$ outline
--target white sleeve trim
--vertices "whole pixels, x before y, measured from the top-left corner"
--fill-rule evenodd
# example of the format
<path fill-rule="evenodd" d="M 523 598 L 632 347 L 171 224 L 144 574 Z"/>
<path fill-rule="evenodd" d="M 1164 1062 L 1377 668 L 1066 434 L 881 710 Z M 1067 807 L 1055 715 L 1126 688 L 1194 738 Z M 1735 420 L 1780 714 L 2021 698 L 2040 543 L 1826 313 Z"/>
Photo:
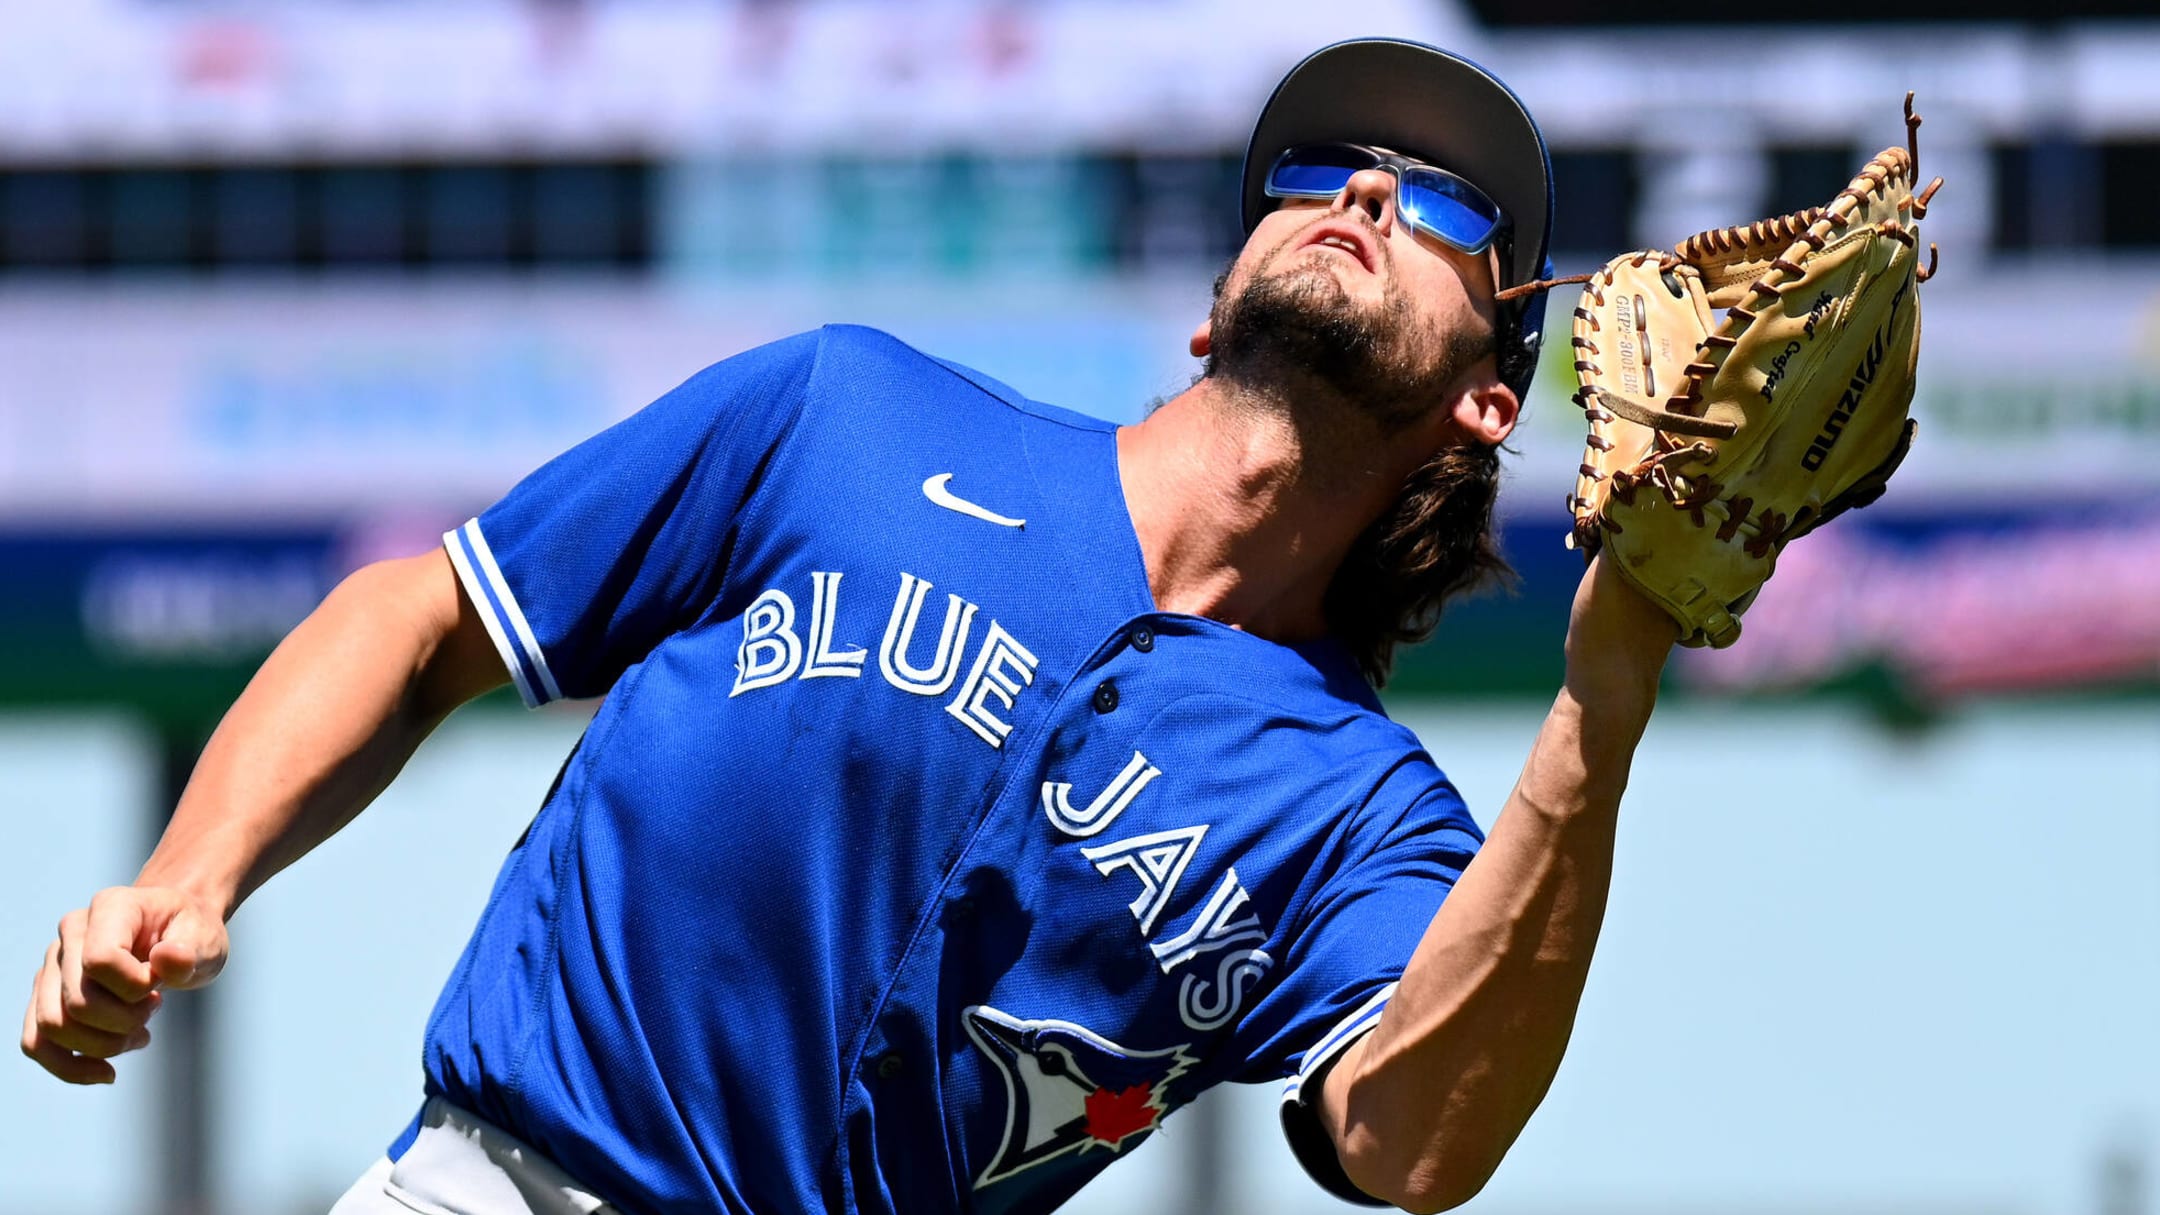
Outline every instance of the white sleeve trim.
<path fill-rule="evenodd" d="M 1305 1055 L 1296 1073 L 1291 1076 L 1286 1084 L 1282 1099 L 1284 1105 L 1302 1101 L 1302 1086 L 1305 1081 L 1320 1071 L 1350 1045 L 1377 1025 L 1387 1003 L 1400 985 L 1391 982 L 1330 1029 Z"/>
<path fill-rule="evenodd" d="M 470 601 L 475 607 L 525 705 L 535 708 L 562 695 L 528 622 L 495 559 L 475 518 L 443 536 L 443 543 Z"/>
<path fill-rule="evenodd" d="M 1367 1206 L 1389 1205 L 1363 1192 L 1344 1170 L 1335 1142 L 1323 1128 L 1304 1085 L 1321 1074 L 1340 1057 L 1344 1050 L 1376 1026 L 1398 985 L 1391 982 L 1330 1029 L 1305 1055 L 1296 1073 L 1288 1079 L 1279 1108 L 1283 1131 L 1293 1155 L 1322 1189 L 1347 1202 Z"/>
<path fill-rule="evenodd" d="M 512 593 L 475 518 L 467 523 L 464 528 L 470 539 L 483 571 L 498 591 L 509 621 L 537 673 L 540 685 L 548 700 L 561 699 L 562 693 L 551 673 L 544 654 L 518 602 Z"/>

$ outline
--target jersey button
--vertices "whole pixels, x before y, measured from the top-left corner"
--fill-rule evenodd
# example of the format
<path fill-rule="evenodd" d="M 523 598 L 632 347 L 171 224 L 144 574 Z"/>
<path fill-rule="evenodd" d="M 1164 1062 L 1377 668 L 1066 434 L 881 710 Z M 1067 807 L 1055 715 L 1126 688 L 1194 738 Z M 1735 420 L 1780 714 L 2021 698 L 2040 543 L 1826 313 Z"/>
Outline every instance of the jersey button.
<path fill-rule="evenodd" d="M 875 1074 L 879 1079 L 889 1081 L 897 1079 L 903 1073 L 905 1065 L 902 1056 L 896 1051 L 883 1054 L 875 1063 Z"/>
<path fill-rule="evenodd" d="M 1092 706 L 1098 714 L 1108 714 L 1118 707 L 1119 695 L 1113 682 L 1106 680 L 1097 687 L 1092 699 Z"/>
<path fill-rule="evenodd" d="M 1143 653 L 1151 652 L 1155 643 L 1155 637 L 1151 630 L 1144 626 L 1134 628 L 1130 635 L 1130 642 L 1134 649 Z"/>

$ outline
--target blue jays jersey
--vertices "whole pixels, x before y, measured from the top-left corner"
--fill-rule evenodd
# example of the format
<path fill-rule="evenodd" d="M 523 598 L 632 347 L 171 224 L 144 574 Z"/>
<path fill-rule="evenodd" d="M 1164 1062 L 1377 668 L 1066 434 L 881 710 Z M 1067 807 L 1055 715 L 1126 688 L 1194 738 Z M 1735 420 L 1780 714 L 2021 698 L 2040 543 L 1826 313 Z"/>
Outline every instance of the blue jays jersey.
<path fill-rule="evenodd" d="M 1285 1124 L 1317 1178 L 1355 1198 L 1306 1102 L 1305 1082 L 1377 1020 L 1416 941 L 1481 839 L 1456 793 L 1407 731 L 1387 719 L 1339 645 L 1275 645 L 1211 620 L 1156 611 L 1119 482 L 1113 426 L 1049 407 L 869 329 L 829 328 L 731 358 L 539 470 L 445 543 L 525 701 L 606 696 L 552 792 L 512 854 L 426 1032 L 426 1086 L 529 1142 L 625 1212 L 1047 1212 L 1215 1082 L 1286 1080 Z"/>

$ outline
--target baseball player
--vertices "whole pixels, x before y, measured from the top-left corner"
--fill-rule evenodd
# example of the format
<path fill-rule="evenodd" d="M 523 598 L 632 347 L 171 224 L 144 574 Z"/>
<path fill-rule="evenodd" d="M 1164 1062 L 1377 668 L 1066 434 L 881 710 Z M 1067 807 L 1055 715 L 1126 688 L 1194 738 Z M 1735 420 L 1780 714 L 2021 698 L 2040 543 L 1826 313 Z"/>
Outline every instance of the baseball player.
<path fill-rule="evenodd" d="M 63 1081 L 106 1083 L 168 991 L 207 984 L 227 959 L 226 919 L 249 893 L 354 817 L 453 708 L 508 680 L 528 704 L 602 697 L 590 726 L 512 855 L 426 1027 L 420 1110 L 336 1212 L 1048 1212 L 1213 1083 L 1281 1081 L 1288 1140 L 1319 1183 L 1347 1199 L 1438 1211 L 1477 1193 L 1543 1096 L 1566 1044 L 1605 902 L 1618 801 L 1676 628 L 1668 614 L 1594 563 L 1575 597 L 1564 686 L 1487 838 L 1418 739 L 1386 718 L 1372 692 L 1397 644 L 1428 631 L 1445 599 L 1499 565 L 1489 529 L 1499 446 L 1514 426 L 1541 336 L 1542 294 L 1494 295 L 1548 275 L 1551 181 L 1542 137 L 1510 90 L 1467 60 L 1407 41 L 1367 40 L 1327 47 L 1290 72 L 1261 113 L 1244 170 L 1247 241 L 1190 344 L 1207 374 L 1141 423 L 1120 429 L 1046 404 L 870 329 L 830 327 L 732 357 L 537 471 L 429 554 L 360 569 L 281 645 L 222 723 L 141 877 L 67 916 L 38 973 L 22 1048 Z"/>

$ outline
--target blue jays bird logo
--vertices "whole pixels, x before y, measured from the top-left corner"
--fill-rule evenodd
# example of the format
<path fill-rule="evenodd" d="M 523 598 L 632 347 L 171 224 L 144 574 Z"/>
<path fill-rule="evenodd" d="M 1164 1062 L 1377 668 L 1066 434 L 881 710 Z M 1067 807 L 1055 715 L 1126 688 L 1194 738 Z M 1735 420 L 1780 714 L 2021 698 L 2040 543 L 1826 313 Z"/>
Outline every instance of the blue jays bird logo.
<path fill-rule="evenodd" d="M 1121 1153 L 1127 1143 L 1155 1129 L 1168 1109 L 1168 1084 L 1198 1064 L 1183 1045 L 1152 1051 L 1130 1050 L 1077 1025 L 1057 1020 L 1019 1020 L 986 1005 L 965 1008 L 962 1021 L 975 1044 L 993 1064 L 1007 1090 L 1006 1125 L 998 1147 L 974 1182 L 978 1189 L 1061 1156 L 1101 1149 Z"/>

